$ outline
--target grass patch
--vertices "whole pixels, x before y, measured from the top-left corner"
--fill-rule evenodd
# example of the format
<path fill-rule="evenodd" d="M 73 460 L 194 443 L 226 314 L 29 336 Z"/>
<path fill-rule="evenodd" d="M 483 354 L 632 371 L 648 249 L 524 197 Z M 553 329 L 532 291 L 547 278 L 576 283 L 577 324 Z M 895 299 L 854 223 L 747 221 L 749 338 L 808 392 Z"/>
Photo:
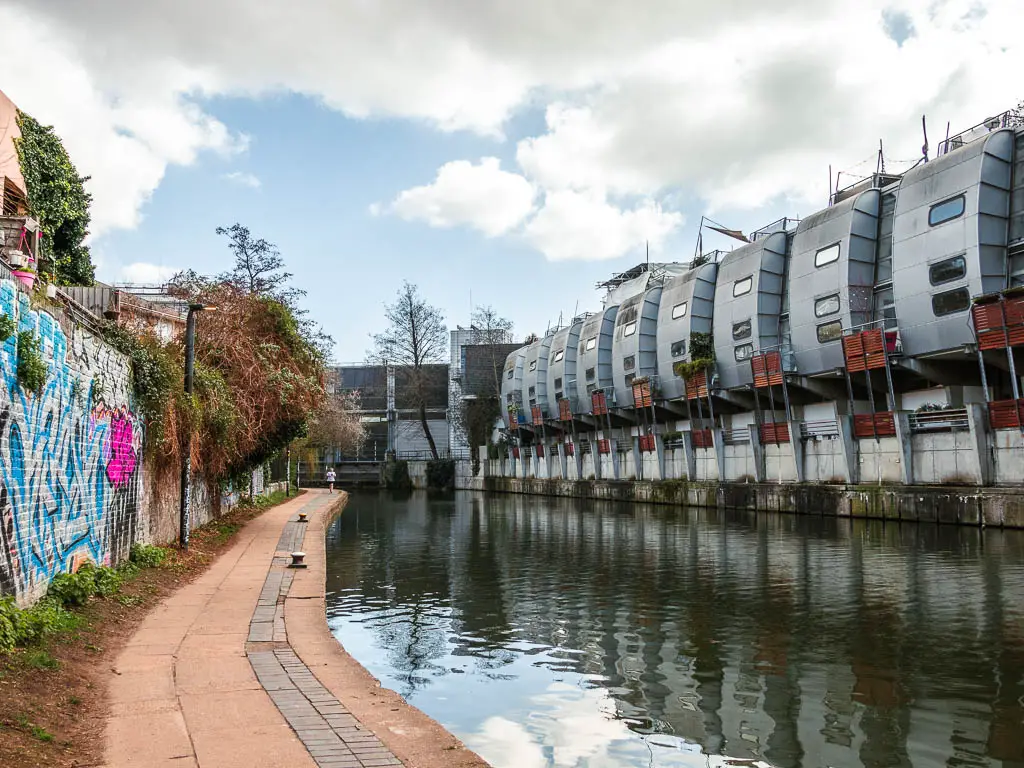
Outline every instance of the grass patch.
<path fill-rule="evenodd" d="M 26 656 L 26 663 L 29 667 L 40 670 L 55 670 L 60 668 L 60 662 L 55 658 L 51 654 L 47 649 L 41 649 L 32 652 Z"/>

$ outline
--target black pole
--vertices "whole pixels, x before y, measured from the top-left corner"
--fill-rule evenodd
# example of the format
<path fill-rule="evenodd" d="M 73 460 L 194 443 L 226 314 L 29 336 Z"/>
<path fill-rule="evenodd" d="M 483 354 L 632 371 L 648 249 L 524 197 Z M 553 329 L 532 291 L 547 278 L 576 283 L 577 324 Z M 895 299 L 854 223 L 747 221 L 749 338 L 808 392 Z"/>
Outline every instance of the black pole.
<path fill-rule="evenodd" d="M 191 451 L 192 435 L 190 430 L 186 436 L 185 451 L 181 473 L 180 522 L 179 544 L 183 551 L 188 551 L 190 519 L 190 499 Z M 195 312 L 202 310 L 202 305 L 189 305 L 186 321 L 185 363 L 184 392 L 188 395 L 192 394 L 193 384 L 194 360 Z"/>

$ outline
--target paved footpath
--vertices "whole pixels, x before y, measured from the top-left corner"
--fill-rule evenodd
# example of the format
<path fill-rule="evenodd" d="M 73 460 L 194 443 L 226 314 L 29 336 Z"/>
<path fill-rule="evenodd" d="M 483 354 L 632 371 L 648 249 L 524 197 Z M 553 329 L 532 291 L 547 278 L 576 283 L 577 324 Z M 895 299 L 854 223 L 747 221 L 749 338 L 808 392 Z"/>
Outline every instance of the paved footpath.
<path fill-rule="evenodd" d="M 324 611 L 324 529 L 340 497 L 320 492 L 310 492 L 267 512 L 244 527 L 237 542 L 200 577 L 162 602 L 142 623 L 116 661 L 109 689 L 110 709 L 106 731 L 105 765 L 109 768 L 133 767 L 216 768 L 372 768 L 403 765 L 409 768 L 481 768 L 487 765 L 436 723 L 380 685 L 346 653 L 328 631 Z M 308 570 L 288 569 L 290 551 L 307 551 Z M 299 510 L 308 514 L 310 523 L 297 522 Z"/>

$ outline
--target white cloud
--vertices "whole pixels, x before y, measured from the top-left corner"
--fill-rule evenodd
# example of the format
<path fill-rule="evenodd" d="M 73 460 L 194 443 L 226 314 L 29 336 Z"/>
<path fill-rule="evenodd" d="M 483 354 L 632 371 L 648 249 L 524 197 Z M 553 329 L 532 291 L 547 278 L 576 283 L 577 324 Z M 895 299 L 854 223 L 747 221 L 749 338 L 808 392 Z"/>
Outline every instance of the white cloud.
<path fill-rule="evenodd" d="M 405 219 L 423 221 L 435 227 L 471 226 L 492 237 L 506 233 L 522 222 L 534 208 L 535 189 L 525 178 L 517 174 L 501 170 L 499 159 L 485 156 L 477 166 L 467 161 L 451 161 L 440 168 L 434 181 L 430 184 L 409 189 L 400 193 L 390 206 L 390 210 Z M 378 214 L 381 210 L 379 206 L 371 206 L 371 213 Z"/>
<path fill-rule="evenodd" d="M 254 189 L 259 189 L 262 185 L 260 179 L 253 174 L 243 172 L 235 171 L 223 175 L 224 179 L 238 185 Z"/>
<path fill-rule="evenodd" d="M 891 159 L 914 158 L 920 150 L 920 114 L 929 115 L 933 148 L 947 121 L 966 127 L 1019 99 L 1018 73 L 1024 69 L 1024 5 L 1018 0 L 793 0 L 711 3 L 698 0 L 604 0 L 597 12 L 585 4 L 527 0 L 517 3 L 456 3 L 425 0 L 303 0 L 300 6 L 235 0 L 183 0 L 173 3 L 2 0 L 0 23 L 5 39 L 4 88 L 24 109 L 57 126 L 83 173 L 93 175 L 95 234 L 134 225 L 169 164 L 190 164 L 204 151 L 239 152 L 246 142 L 203 110 L 201 98 L 291 92 L 305 94 L 349 115 L 413 119 L 446 131 L 467 130 L 500 139 L 508 129 L 508 118 L 526 106 L 547 108 L 545 130 L 517 145 L 521 174 L 478 166 L 449 164 L 415 199 L 399 197 L 394 210 L 439 226 L 466 224 L 492 235 L 515 231 L 523 217 L 528 183 L 549 200 L 526 234 L 555 258 L 616 250 L 597 247 L 585 229 L 574 246 L 552 231 L 558 218 L 589 219 L 599 208 L 612 217 L 617 240 L 633 242 L 641 231 L 671 223 L 655 203 L 679 188 L 702 198 L 710 209 L 756 207 L 777 196 L 789 197 L 802 213 L 824 203 L 827 164 L 843 170 L 871 154 L 881 136 Z M 456 188 L 439 189 L 446 169 L 481 183 L 490 177 L 502 194 L 473 203 Z M 655 201 L 627 211 L 599 201 L 624 197 Z M 894 15 L 911 35 L 892 39 Z M 574 190 L 588 203 L 561 195 Z"/>
<path fill-rule="evenodd" d="M 525 226 L 525 235 L 528 241 L 552 260 L 600 260 L 616 258 L 632 251 L 641 251 L 648 242 L 652 252 L 659 251 L 665 239 L 684 222 L 683 216 L 676 212 L 664 211 L 656 202 L 648 200 L 631 209 L 621 209 L 608 203 L 602 193 L 592 190 L 583 192 L 561 190 L 548 192 L 543 209 Z"/>
<path fill-rule="evenodd" d="M 120 267 L 119 282 L 147 284 L 157 284 L 164 283 L 181 270 L 177 268 L 143 262 L 136 262 Z"/>

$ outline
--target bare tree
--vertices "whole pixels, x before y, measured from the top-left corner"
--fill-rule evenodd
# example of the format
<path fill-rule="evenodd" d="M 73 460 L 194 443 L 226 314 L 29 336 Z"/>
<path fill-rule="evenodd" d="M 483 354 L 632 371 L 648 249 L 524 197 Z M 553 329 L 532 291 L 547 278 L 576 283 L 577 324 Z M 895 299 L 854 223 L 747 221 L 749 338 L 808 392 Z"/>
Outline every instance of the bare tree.
<path fill-rule="evenodd" d="M 472 344 L 485 346 L 488 360 L 488 373 L 493 372 L 494 395 L 500 399 L 501 391 L 501 375 L 505 360 L 502 346 L 511 342 L 513 324 L 511 320 L 500 316 L 494 308 L 488 305 L 476 307 L 471 316 Z"/>
<path fill-rule="evenodd" d="M 389 325 L 385 332 L 373 336 L 374 348 L 370 356 L 379 362 L 392 364 L 406 369 L 409 401 L 418 412 L 422 428 L 433 458 L 438 459 L 439 455 L 428 424 L 427 413 L 428 394 L 432 391 L 432 381 L 427 367 L 447 361 L 449 337 L 441 311 L 421 297 L 416 286 L 406 282 L 398 292 L 395 302 L 386 306 L 385 312 Z"/>
<path fill-rule="evenodd" d="M 284 261 L 276 245 L 262 238 L 254 238 L 247 227 L 237 223 L 228 228 L 218 227 L 215 233 L 229 238 L 229 247 L 235 258 L 234 269 L 219 276 L 219 280 L 231 283 L 248 294 L 272 297 L 291 307 L 306 292 L 286 284 L 294 275 L 284 270 Z"/>
<path fill-rule="evenodd" d="M 307 436 L 294 444 L 292 449 L 308 455 L 312 450 L 318 450 L 339 448 L 344 454 L 352 456 L 356 455 L 365 439 L 365 429 L 359 417 L 360 399 L 357 392 L 349 391 L 335 394 L 329 394 L 326 400 L 310 419 Z"/>

